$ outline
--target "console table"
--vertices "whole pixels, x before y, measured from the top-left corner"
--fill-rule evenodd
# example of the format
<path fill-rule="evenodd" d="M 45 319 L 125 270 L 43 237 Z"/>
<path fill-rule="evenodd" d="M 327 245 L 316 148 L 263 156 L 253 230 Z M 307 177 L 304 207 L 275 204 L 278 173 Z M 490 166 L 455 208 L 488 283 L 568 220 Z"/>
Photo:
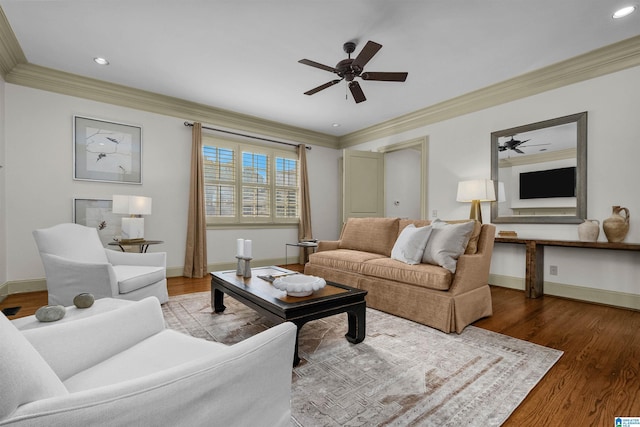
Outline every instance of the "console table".
<path fill-rule="evenodd" d="M 537 298 L 543 294 L 544 264 L 544 246 L 554 246 L 584 248 L 616 250 L 640 251 L 640 244 L 597 242 L 571 241 L 559 240 L 527 239 L 504 237 L 496 237 L 495 242 L 499 243 L 522 244 L 526 245 L 526 256 L 525 293 L 528 298 Z"/>

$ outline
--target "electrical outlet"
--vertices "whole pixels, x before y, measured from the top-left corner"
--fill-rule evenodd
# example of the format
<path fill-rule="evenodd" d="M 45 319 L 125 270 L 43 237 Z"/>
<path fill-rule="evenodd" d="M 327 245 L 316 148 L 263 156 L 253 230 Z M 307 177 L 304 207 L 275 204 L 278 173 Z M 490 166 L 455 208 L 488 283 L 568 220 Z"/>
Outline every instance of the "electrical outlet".
<path fill-rule="evenodd" d="M 558 266 L 554 265 L 550 265 L 550 275 L 558 276 Z"/>
<path fill-rule="evenodd" d="M 438 212 L 435 208 L 433 211 L 432 209 L 432 218 L 437 218 L 438 214 Z"/>

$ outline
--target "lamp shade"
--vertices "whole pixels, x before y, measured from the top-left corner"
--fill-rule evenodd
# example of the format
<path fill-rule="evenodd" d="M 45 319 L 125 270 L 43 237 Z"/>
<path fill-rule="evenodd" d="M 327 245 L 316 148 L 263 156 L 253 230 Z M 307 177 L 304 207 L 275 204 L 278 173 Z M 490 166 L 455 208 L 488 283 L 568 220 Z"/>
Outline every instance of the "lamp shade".
<path fill-rule="evenodd" d="M 492 180 L 482 179 L 478 180 L 459 181 L 456 200 L 459 202 L 470 202 L 477 200 L 482 202 L 489 201 L 496 201 L 494 184 Z"/>
<path fill-rule="evenodd" d="M 117 214 L 140 215 L 150 215 L 152 208 L 152 199 L 149 197 L 139 196 L 113 195 L 112 212 Z"/>

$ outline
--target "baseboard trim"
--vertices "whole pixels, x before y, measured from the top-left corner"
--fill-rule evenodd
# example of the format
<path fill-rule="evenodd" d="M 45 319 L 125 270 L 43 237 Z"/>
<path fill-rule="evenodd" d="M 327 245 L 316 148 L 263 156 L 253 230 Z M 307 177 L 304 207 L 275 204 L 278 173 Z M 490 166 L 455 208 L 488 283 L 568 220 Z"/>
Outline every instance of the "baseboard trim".
<path fill-rule="evenodd" d="M 640 295 L 608 290 L 591 288 L 589 287 L 544 281 L 544 294 L 554 296 L 595 303 L 636 310 L 640 310 Z M 489 275 L 489 282 L 491 285 L 520 290 L 524 290 L 524 278 L 492 274 Z"/>
<path fill-rule="evenodd" d="M 500 275 L 494 274 L 490 274 L 488 282 L 491 285 L 503 287 L 518 290 L 525 291 L 525 283 L 524 278 L 520 278 L 511 276 Z"/>
<path fill-rule="evenodd" d="M 581 300 L 601 304 L 631 309 L 636 310 L 640 310 L 640 295 L 608 290 L 590 288 L 582 286 L 563 284 L 551 282 L 544 282 L 545 294 L 562 297 Z"/>
<path fill-rule="evenodd" d="M 13 281 L 9 281 L 0 286 L 0 294 L 4 297 L 14 294 L 23 293 L 42 291 L 46 291 L 46 281 L 43 277 L 42 279 L 34 279 Z"/>
<path fill-rule="evenodd" d="M 10 281 L 0 285 L 0 302 L 5 299 L 8 295 L 23 293 L 42 291 L 46 291 L 46 280 L 42 278 L 35 279 Z M 285 262 L 285 258 L 273 258 L 275 259 L 251 260 L 251 267 L 260 267 L 274 265 L 283 265 Z M 221 263 L 207 264 L 208 271 L 236 270 L 236 262 L 229 262 L 227 263 Z M 183 277 L 184 267 L 168 267 L 166 273 L 167 277 Z"/>

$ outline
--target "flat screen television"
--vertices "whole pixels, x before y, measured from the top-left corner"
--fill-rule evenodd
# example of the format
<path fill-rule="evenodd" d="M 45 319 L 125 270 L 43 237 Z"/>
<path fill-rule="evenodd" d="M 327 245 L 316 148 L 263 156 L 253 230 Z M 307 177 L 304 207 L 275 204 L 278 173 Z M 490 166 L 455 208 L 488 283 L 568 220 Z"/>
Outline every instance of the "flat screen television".
<path fill-rule="evenodd" d="M 567 167 L 563 168 L 520 173 L 520 199 L 556 198 L 559 197 L 576 197 L 576 167 Z"/>

